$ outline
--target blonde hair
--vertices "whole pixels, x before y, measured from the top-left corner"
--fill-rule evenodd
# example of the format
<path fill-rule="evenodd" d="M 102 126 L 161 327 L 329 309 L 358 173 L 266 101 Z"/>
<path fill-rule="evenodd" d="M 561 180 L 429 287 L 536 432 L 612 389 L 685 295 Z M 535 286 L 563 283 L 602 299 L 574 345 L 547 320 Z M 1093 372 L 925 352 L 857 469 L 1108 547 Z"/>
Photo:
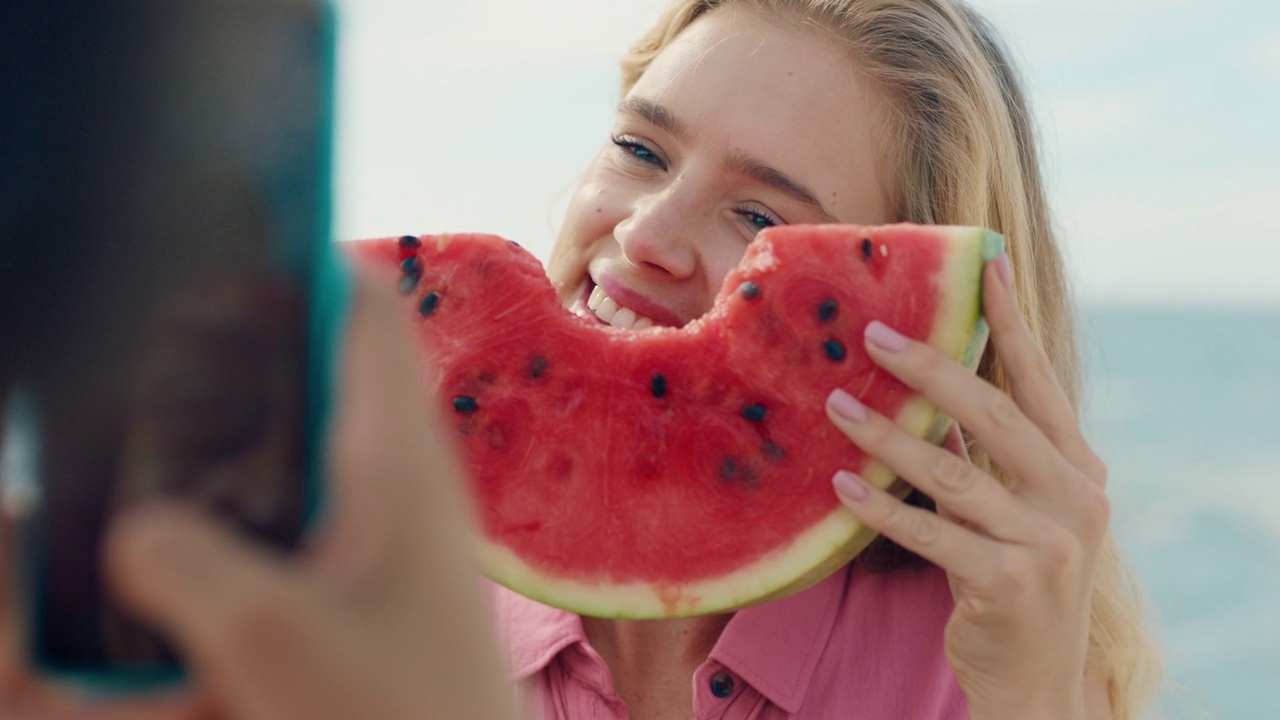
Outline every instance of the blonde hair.
<path fill-rule="evenodd" d="M 657 54 L 699 16 L 725 5 L 745 6 L 814 30 L 849 48 L 859 70 L 882 87 L 891 108 L 885 131 L 884 166 L 892 173 L 889 185 L 892 211 L 899 221 L 987 226 L 1005 235 L 1019 303 L 1031 331 L 1048 356 L 1073 407 L 1078 409 L 1080 392 L 1079 364 L 1070 294 L 1044 195 L 1032 123 L 1015 71 L 991 28 L 969 7 L 951 0 L 674 0 L 663 16 L 621 61 L 623 92 L 629 91 Z M 1108 533 L 1097 561 L 1091 613 L 1090 667 L 1106 674 L 1109 700 L 1115 720 L 1137 719 L 1149 703 L 1162 674 L 1161 659 L 1148 626 L 1148 604 L 1124 556 Z M 910 562 L 908 554 L 882 537 L 858 560 L 886 571 Z M 1008 392 L 1009 381 L 990 347 L 977 372 Z M 979 446 L 970 447 L 974 463 L 999 473 Z M 931 502 L 916 493 L 912 501 L 930 507 Z"/>

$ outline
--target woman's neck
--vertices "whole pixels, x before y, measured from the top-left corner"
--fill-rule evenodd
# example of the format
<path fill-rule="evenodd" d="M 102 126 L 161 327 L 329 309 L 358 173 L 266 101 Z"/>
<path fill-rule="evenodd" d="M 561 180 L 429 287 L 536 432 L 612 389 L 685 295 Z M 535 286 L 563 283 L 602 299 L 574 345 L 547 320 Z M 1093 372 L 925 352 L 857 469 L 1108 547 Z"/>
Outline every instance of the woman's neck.
<path fill-rule="evenodd" d="M 665 620 L 635 621 L 582 617 L 584 630 L 591 645 L 601 656 L 610 670 L 616 691 L 627 705 L 631 718 L 658 717 L 686 716 L 692 711 L 692 674 L 707 658 L 732 614 Z"/>

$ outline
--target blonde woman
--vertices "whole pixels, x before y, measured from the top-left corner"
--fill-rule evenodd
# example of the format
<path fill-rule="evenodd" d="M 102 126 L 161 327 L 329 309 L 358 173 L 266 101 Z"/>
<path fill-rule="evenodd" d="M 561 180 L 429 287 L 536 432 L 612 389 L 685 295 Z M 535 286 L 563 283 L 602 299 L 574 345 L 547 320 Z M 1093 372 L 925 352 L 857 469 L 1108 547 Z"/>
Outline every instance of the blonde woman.
<path fill-rule="evenodd" d="M 1006 235 L 1009 252 L 985 271 L 985 308 L 994 339 L 977 377 L 876 323 L 865 338 L 874 361 L 930 397 L 965 428 L 943 451 L 906 436 L 835 388 L 827 403 L 828 416 L 859 446 L 888 463 L 919 490 L 904 504 L 842 472 L 832 482 L 849 511 L 882 533 L 884 539 L 833 577 L 790 597 L 728 615 L 634 623 L 581 617 L 500 590 L 497 628 L 527 713 L 544 718 L 799 718 L 1138 718 L 1158 672 L 1136 590 L 1110 538 L 1105 467 L 1084 440 L 1076 418 L 1077 377 L 1069 299 L 1042 192 L 1033 137 L 1016 79 L 990 30 L 963 6 L 946 0 L 677 0 L 623 61 L 623 97 L 611 132 L 574 195 L 548 269 L 567 307 L 591 315 L 583 299 L 598 290 L 632 313 L 599 319 L 679 325 L 708 310 L 721 280 L 761 228 L 785 223 L 906 221 L 986 225 Z M 194 662 L 198 691 L 163 709 L 233 718 L 512 717 L 475 589 L 437 527 L 456 532 L 455 470 L 443 448 L 426 455 L 396 428 L 407 417 L 417 437 L 439 438 L 394 391 L 394 382 L 408 382 L 402 337 L 367 310 L 352 343 L 355 358 L 384 371 L 365 388 L 349 378 L 339 478 L 340 519 L 306 564 L 286 567 L 174 508 L 136 516 L 116 529 L 108 563 L 122 596 L 173 634 Z M 131 718 L 159 709 L 130 707 Z"/>
<path fill-rule="evenodd" d="M 507 630 L 525 653 L 567 642 L 602 657 L 615 698 L 579 687 L 602 664 L 565 652 L 528 675 L 538 704 L 572 718 L 595 704 L 626 704 L 631 717 L 674 717 L 733 705 L 726 717 L 1136 717 L 1159 666 L 1148 642 L 1139 599 L 1106 532 L 1105 467 L 1086 444 L 1076 423 L 1076 363 L 1066 285 L 1045 204 L 1028 114 L 1015 75 L 989 28 L 968 8 L 942 0 L 678 0 L 623 60 L 623 97 L 610 139 L 585 174 L 553 254 L 550 271 L 568 305 L 586 288 L 621 288 L 615 303 L 669 324 L 686 321 L 706 310 L 720 279 L 758 228 L 783 222 L 901 222 L 986 225 L 1006 234 L 1010 252 L 989 270 L 987 311 L 995 339 L 976 379 L 874 323 L 867 344 L 878 363 L 936 400 L 965 427 L 972 466 L 902 436 L 837 391 L 828 412 L 853 440 L 920 488 L 915 505 L 938 504 L 939 514 L 903 505 L 845 475 L 835 481 L 848 508 L 885 537 L 843 574 L 783 602 L 811 610 L 819 597 L 838 604 L 828 639 L 786 657 L 803 667 L 800 690 L 778 691 L 787 674 L 779 649 L 741 638 L 745 624 L 757 635 L 820 632 L 767 606 L 728 617 L 634 624 L 584 617 L 581 634 L 551 633 L 526 621 Z M 527 600 L 506 598 L 522 617 L 553 625 L 563 618 L 529 610 Z M 890 624 L 895 632 L 867 633 L 876 624 Z M 885 606 L 918 608 L 919 613 L 887 612 Z"/>

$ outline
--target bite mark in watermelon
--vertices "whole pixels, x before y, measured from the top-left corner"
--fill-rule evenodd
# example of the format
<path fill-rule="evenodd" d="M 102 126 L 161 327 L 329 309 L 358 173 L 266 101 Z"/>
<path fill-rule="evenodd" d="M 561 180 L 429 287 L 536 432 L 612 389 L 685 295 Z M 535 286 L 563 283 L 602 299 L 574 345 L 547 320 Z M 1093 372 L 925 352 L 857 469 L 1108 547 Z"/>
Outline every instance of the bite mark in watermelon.
<path fill-rule="evenodd" d="M 900 225 L 885 226 L 781 226 L 762 231 L 726 279 L 711 311 L 682 328 L 618 329 L 565 310 L 536 259 L 516 244 L 494 236 L 466 234 L 378 239 L 349 243 L 356 258 L 396 270 L 406 312 L 421 343 L 424 380 L 454 426 L 478 504 L 483 539 L 478 565 L 487 576 L 534 599 L 581 613 L 606 617 L 657 618 L 725 611 L 793 592 L 818 581 L 853 558 L 875 536 L 839 505 L 829 480 L 838 469 L 848 469 L 883 489 L 894 483 L 894 473 L 866 456 L 825 417 L 824 400 L 833 388 L 841 387 L 915 434 L 939 443 L 951 422 L 931 404 L 869 360 L 862 340 L 865 325 L 877 319 L 974 369 L 987 340 L 980 299 L 982 264 L 1004 250 L 1001 236 L 983 228 Z"/>

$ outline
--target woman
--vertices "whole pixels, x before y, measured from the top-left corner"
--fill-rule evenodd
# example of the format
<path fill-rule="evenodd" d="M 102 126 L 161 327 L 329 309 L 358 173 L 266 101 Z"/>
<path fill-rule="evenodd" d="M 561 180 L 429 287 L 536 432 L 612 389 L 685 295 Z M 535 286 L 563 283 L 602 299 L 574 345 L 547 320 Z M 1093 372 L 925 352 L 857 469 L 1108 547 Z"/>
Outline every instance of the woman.
<path fill-rule="evenodd" d="M 1106 531 L 1105 469 L 1081 437 L 1075 417 L 1075 361 L 1065 284 L 1043 201 L 1031 132 L 1017 84 L 991 34 L 972 13 L 945 0 L 678 0 L 624 61 L 624 96 L 611 137 L 590 166 L 569 210 L 548 270 L 567 306 L 615 325 L 680 324 L 708 309 L 719 282 L 760 228 L 779 223 L 916 221 L 990 226 L 1006 235 L 1009 253 L 985 271 L 985 308 L 994 340 L 976 378 L 880 325 L 868 331 L 868 349 L 877 363 L 928 395 L 967 430 L 950 448 L 972 463 L 904 436 L 838 391 L 827 402 L 833 423 L 923 491 L 907 506 L 843 473 L 833 483 L 848 509 L 887 538 L 834 578 L 790 598 L 734 615 L 642 623 L 581 619 L 502 593 L 499 630 L 512 654 L 543 653 L 517 670 L 529 705 L 551 717 L 753 717 L 1137 717 L 1156 669 L 1135 591 Z M 407 382 L 401 338 L 366 313 L 352 342 L 356 360 L 386 371 L 348 384 L 338 476 L 342 516 L 306 564 L 287 567 L 172 507 L 138 515 L 118 526 L 107 560 L 123 596 L 175 636 L 194 662 L 201 693 L 175 701 L 185 711 L 223 717 L 510 717 L 507 694 L 484 689 L 496 666 L 473 590 L 457 562 L 434 520 L 456 532 L 456 498 L 437 497 L 452 484 L 421 480 L 455 475 L 445 452 L 425 456 L 392 421 L 414 411 L 394 394 L 395 381 Z M 745 673 L 724 650 L 764 654 L 760 636 L 786 641 L 792 623 L 814 630 L 794 611 L 819 596 L 835 604 L 798 690 L 786 691 L 784 663 Z M 901 641 L 894 671 L 857 661 L 860 654 L 888 648 Z M 879 642 L 864 635 L 900 606 L 914 610 Z M 171 712 L 174 706 L 95 709 L 99 713 Z"/>
<path fill-rule="evenodd" d="M 1070 317 L 1060 265 L 1044 207 L 1030 127 L 1015 79 L 990 32 L 970 11 L 946 2 L 875 0 L 679 0 L 623 61 L 623 93 L 611 140 L 595 158 L 571 204 L 548 271 L 568 304 L 595 292 L 595 315 L 613 324 L 681 324 L 707 310 L 724 275 L 759 228 L 781 223 L 909 221 L 990 226 L 1007 235 L 1010 254 L 988 272 L 987 310 L 994 341 L 977 379 L 873 324 L 867 344 L 876 361 L 928 395 L 972 433 L 974 471 L 894 432 L 840 393 L 832 394 L 828 412 L 853 440 L 940 502 L 940 516 L 904 507 L 847 475 L 835 481 L 844 501 L 857 517 L 944 570 L 955 602 L 918 651 L 895 655 L 914 676 L 903 691 L 858 689 L 833 683 L 853 655 L 890 649 L 839 640 L 882 618 L 850 608 L 838 611 L 832 641 L 795 661 L 815 664 L 806 693 L 726 691 L 734 702 L 765 708 L 730 717 L 832 717 L 855 706 L 870 717 L 962 716 L 959 690 L 974 717 L 1020 717 L 1134 715 L 1144 693 L 1141 675 L 1150 664 L 1136 602 L 1126 597 L 1121 565 L 1106 537 L 1105 469 L 1080 437 L 1073 408 L 1076 386 Z M 626 704 L 632 717 L 675 717 L 693 707 L 711 711 L 728 683 L 742 684 L 745 665 L 766 686 L 785 668 L 760 668 L 767 650 L 740 640 L 727 616 L 647 624 L 584 619 L 581 626 L 508 597 L 518 621 L 510 630 L 520 656 L 570 643 L 560 659 L 528 667 L 537 703 L 568 718 L 594 704 Z M 935 589 L 927 573 L 908 581 L 900 569 L 885 578 L 851 577 L 843 602 L 917 602 L 925 609 Z M 855 565 L 889 569 L 907 562 L 883 542 Z M 993 278 L 1015 279 L 1025 326 Z M 940 675 L 928 648 L 942 649 L 959 688 Z M 600 689 L 580 679 L 595 674 L 610 678 Z M 892 642 L 916 641 L 905 626 Z M 1010 389 L 1013 404 L 989 384 Z"/>

